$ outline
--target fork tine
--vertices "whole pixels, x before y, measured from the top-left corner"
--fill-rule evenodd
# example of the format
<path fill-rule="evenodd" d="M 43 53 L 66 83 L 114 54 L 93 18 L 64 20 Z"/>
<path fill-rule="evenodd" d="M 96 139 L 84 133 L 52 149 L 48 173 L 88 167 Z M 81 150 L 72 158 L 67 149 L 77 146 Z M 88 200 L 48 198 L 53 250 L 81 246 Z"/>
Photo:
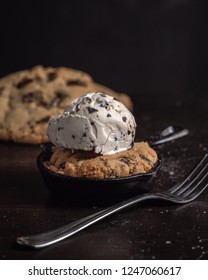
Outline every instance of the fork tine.
<path fill-rule="evenodd" d="M 196 183 L 191 185 L 191 186 L 187 191 L 182 194 L 182 197 L 185 199 L 194 199 L 200 195 L 206 188 L 208 184 L 208 173 L 204 173 L 206 174 Z"/>
<path fill-rule="evenodd" d="M 193 180 L 195 181 L 198 177 L 200 172 L 200 175 L 206 167 L 206 166 L 208 162 L 208 154 L 205 154 L 205 155 L 197 165 L 192 171 L 182 182 L 178 184 L 173 186 L 168 192 L 168 193 L 173 194 L 179 194 L 186 190 L 188 187 L 190 185 L 185 183 L 189 182 L 193 182 Z"/>
<path fill-rule="evenodd" d="M 177 191 L 175 193 L 176 195 L 180 195 L 183 194 L 192 188 L 194 188 L 193 186 L 194 182 L 196 187 L 200 181 L 200 179 L 201 181 L 204 177 L 203 178 L 204 174 L 206 178 L 207 173 L 208 161 L 205 166 L 200 170 L 199 168 L 198 172 L 200 173 L 196 174 L 196 175 L 193 179 L 186 182 L 186 184 L 184 184 L 182 188 L 181 188 Z"/>

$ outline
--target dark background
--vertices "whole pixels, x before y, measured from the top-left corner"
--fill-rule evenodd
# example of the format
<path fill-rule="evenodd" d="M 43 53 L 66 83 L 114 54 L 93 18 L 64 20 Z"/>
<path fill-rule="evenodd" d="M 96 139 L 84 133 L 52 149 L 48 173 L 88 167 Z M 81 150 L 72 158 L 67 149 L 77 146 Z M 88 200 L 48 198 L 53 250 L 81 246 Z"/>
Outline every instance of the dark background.
<path fill-rule="evenodd" d="M 37 64 L 48 66 L 66 66 L 83 70 L 92 75 L 97 82 L 110 86 L 116 90 L 130 94 L 134 103 L 134 114 L 138 127 L 138 138 L 143 139 L 172 124 L 179 124 L 190 131 L 188 136 L 158 147 L 158 151 L 163 160 L 162 166 L 149 185 L 152 192 L 166 190 L 185 176 L 208 150 L 208 131 L 207 127 L 208 95 L 207 55 L 208 43 L 207 5 L 202 1 L 178 0 L 115 0 L 93 1 L 89 0 L 29 1 L 1 1 L 0 10 L 0 76 L 22 69 L 30 68 Z M 30 250 L 18 247 L 15 243 L 17 236 L 32 234 L 49 230 L 92 214 L 100 208 L 77 207 L 52 199 L 44 184 L 36 164 L 37 155 L 43 150 L 42 146 L 23 145 L 5 142 L 0 142 L 0 226 L 1 230 L 0 241 L 0 259 L 146 259 L 208 259 L 208 192 L 206 192 L 195 201 L 185 206 L 157 204 L 148 204 L 138 205 L 101 222 L 75 236 L 46 249 L 40 250 Z"/>
<path fill-rule="evenodd" d="M 1 5 L 0 20 L 1 31 L 0 42 L 0 76 L 22 69 L 30 68 L 37 64 L 42 64 L 46 66 L 66 66 L 83 70 L 92 75 L 96 81 L 112 87 L 116 90 L 126 92 L 130 94 L 134 92 L 163 92 L 167 93 L 174 92 L 206 91 L 208 89 L 207 68 L 208 57 L 207 52 L 208 46 L 207 31 L 208 27 L 207 20 L 207 4 L 203 1 L 179 0 L 149 0 L 145 1 L 137 0 L 108 0 L 102 1 L 90 0 L 86 1 L 76 0 L 61 0 L 57 1 L 6 1 Z"/>

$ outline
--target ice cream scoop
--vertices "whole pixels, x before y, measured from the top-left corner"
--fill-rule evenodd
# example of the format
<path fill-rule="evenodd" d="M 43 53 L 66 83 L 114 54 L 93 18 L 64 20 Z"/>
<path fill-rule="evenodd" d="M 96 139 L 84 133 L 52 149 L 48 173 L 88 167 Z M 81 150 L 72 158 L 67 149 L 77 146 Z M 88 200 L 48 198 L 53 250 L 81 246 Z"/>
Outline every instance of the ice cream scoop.
<path fill-rule="evenodd" d="M 64 114 L 50 119 L 48 127 L 48 135 L 51 142 L 55 145 L 74 150 L 93 151 L 98 154 L 107 155 L 116 153 L 131 148 L 134 141 L 136 125 L 134 117 L 130 111 L 119 101 L 113 97 L 99 92 L 92 92 L 84 95 L 76 99 L 69 105 L 65 109 Z"/>

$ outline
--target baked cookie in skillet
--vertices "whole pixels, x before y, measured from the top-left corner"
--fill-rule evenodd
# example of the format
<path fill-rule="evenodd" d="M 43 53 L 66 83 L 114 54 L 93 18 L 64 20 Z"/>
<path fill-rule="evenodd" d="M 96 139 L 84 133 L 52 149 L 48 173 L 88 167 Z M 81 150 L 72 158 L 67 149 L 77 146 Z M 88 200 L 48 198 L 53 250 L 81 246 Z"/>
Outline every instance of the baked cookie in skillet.
<path fill-rule="evenodd" d="M 97 91 L 101 91 L 116 98 L 126 105 L 127 108 L 132 109 L 132 103 L 130 98 L 127 94 L 119 93 L 105 86 L 99 84 L 94 81 L 91 76 L 84 72 L 78 70 L 62 67 L 55 68 L 51 67 L 37 66 L 29 70 L 25 70 L 14 73 L 0 79 L 0 140 L 7 141 L 12 141 L 20 143 L 37 144 L 48 142 L 47 129 L 48 121 L 51 117 L 62 114 L 63 110 L 71 101 L 87 92 Z"/>
<path fill-rule="evenodd" d="M 92 152 L 75 151 L 73 154 L 71 150 L 58 147 L 56 147 L 49 161 L 45 161 L 45 166 L 52 171 L 56 172 L 63 175 L 75 177 L 96 179 L 100 179 L 115 178 L 134 175 L 134 174 L 147 173 L 154 167 L 157 162 L 158 158 L 157 153 L 149 146 L 147 142 L 135 142 L 133 147 L 130 149 L 110 155 L 99 155 Z"/>

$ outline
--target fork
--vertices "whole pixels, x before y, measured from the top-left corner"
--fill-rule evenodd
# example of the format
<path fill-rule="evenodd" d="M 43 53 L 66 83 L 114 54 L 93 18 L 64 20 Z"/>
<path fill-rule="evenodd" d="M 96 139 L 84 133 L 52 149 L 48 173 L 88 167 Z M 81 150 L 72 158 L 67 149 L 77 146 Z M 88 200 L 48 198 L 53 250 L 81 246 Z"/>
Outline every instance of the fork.
<path fill-rule="evenodd" d="M 178 204 L 188 203 L 194 200 L 205 190 L 208 185 L 208 154 L 206 154 L 200 161 L 189 175 L 185 177 L 185 179 L 179 183 L 175 184 L 173 187 L 166 191 L 161 192 L 144 194 L 135 196 L 127 200 L 118 203 L 103 210 L 56 229 L 43 233 L 27 236 L 18 237 L 16 241 L 18 244 L 30 247 L 36 248 L 40 248 L 51 245 L 62 240 L 67 238 L 84 229 L 97 222 L 111 215 L 128 207 L 138 203 L 145 200 L 161 200 L 170 202 Z"/>

